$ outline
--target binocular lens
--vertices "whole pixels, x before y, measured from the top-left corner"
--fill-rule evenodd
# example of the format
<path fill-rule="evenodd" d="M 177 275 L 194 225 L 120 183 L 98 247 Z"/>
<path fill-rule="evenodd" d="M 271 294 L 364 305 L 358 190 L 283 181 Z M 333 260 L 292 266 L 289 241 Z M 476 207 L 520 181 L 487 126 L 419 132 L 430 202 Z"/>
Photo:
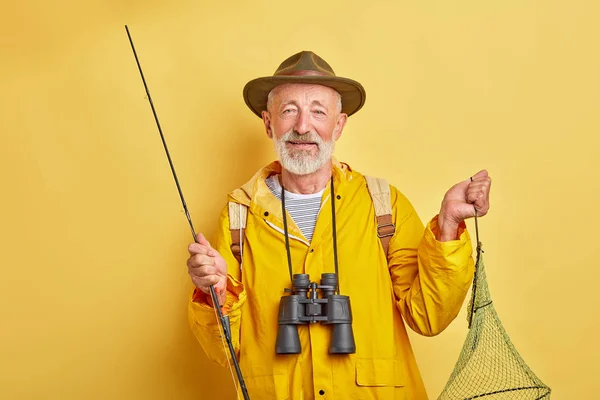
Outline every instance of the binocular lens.
<path fill-rule="evenodd" d="M 276 344 L 276 354 L 301 354 L 301 346 L 297 329 L 297 325 L 279 325 L 279 327 Z"/>
<path fill-rule="evenodd" d="M 351 324 L 333 324 L 332 329 L 329 351 L 330 354 L 351 354 L 355 353 L 356 349 L 352 328 Z"/>

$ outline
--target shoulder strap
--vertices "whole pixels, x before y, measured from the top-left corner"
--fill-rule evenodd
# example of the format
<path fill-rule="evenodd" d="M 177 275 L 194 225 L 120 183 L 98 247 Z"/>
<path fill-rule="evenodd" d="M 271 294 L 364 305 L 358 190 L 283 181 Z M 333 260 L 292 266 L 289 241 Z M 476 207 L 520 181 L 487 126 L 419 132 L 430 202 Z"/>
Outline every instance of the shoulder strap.
<path fill-rule="evenodd" d="M 373 202 L 377 219 L 377 234 L 381 241 L 385 253 L 387 256 L 389 242 L 395 231 L 395 227 L 392 221 L 392 213 L 389 184 L 385 179 L 365 176 L 369 192 Z M 233 254 L 239 263 L 241 269 L 243 251 L 242 246 L 247 217 L 247 207 L 242 204 L 234 202 L 229 202 L 229 215 L 231 238 L 232 239 L 231 250 Z"/>
<path fill-rule="evenodd" d="M 247 217 L 247 207 L 242 204 L 234 202 L 229 202 L 229 225 L 232 239 L 231 250 L 240 265 L 240 270 L 242 266 L 242 259 L 243 251 L 242 246 Z"/>
<path fill-rule="evenodd" d="M 367 176 L 365 176 L 369 192 L 372 199 L 377 219 L 377 234 L 381 241 L 386 256 L 388 252 L 389 242 L 395 231 L 395 227 L 392 221 L 392 210 L 390 196 L 390 190 L 388 182 L 384 179 Z"/>

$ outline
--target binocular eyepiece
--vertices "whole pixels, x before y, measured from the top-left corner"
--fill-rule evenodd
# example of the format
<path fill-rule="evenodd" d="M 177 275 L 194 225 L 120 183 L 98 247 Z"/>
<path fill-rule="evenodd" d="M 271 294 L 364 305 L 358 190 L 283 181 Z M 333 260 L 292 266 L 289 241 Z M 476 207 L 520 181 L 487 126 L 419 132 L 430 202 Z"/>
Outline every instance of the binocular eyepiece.
<path fill-rule="evenodd" d="M 276 347 L 276 354 L 301 354 L 301 348 L 297 326 L 303 324 L 318 323 L 332 325 L 332 330 L 329 350 L 329 354 L 351 354 L 356 352 L 355 343 L 352 328 L 352 317 L 349 296 L 337 295 L 335 293 L 337 286 L 337 275 L 333 273 L 323 273 L 321 277 L 321 285 L 310 281 L 308 274 L 297 274 L 293 275 L 292 289 L 285 289 L 290 295 L 282 296 L 280 301 L 278 321 L 279 325 Z M 322 296 L 318 298 L 318 291 L 322 292 Z"/>

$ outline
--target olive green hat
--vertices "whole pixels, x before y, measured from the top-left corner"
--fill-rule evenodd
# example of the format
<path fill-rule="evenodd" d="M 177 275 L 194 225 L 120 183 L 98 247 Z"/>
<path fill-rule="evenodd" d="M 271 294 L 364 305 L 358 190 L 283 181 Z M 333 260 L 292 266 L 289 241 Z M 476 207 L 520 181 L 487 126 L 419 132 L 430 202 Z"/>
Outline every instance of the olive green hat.
<path fill-rule="evenodd" d="M 252 80 L 245 85 L 243 92 L 244 100 L 253 113 L 260 117 L 263 110 L 266 110 L 268 93 L 276 86 L 287 83 L 296 83 L 317 84 L 329 87 L 335 90 L 342 96 L 342 112 L 349 116 L 357 112 L 364 105 L 366 98 L 366 92 L 360 83 L 351 79 L 336 76 L 332 68 L 327 62 L 311 51 L 302 51 L 284 60 L 272 76 L 263 77 Z"/>

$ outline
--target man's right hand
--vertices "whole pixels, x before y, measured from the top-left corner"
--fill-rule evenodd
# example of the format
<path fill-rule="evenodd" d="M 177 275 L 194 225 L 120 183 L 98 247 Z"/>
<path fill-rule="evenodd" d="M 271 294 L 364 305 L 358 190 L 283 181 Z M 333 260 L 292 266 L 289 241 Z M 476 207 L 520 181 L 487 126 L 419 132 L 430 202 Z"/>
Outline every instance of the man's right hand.
<path fill-rule="evenodd" d="M 203 292 L 209 294 L 210 304 L 212 304 L 212 300 L 209 287 L 215 284 L 215 290 L 219 299 L 220 306 L 224 304 L 226 296 L 227 272 L 227 266 L 224 259 L 209 243 L 202 233 L 198 233 L 196 243 L 191 243 L 188 247 L 188 251 L 190 255 L 187 261 L 188 271 L 194 285 Z"/>

